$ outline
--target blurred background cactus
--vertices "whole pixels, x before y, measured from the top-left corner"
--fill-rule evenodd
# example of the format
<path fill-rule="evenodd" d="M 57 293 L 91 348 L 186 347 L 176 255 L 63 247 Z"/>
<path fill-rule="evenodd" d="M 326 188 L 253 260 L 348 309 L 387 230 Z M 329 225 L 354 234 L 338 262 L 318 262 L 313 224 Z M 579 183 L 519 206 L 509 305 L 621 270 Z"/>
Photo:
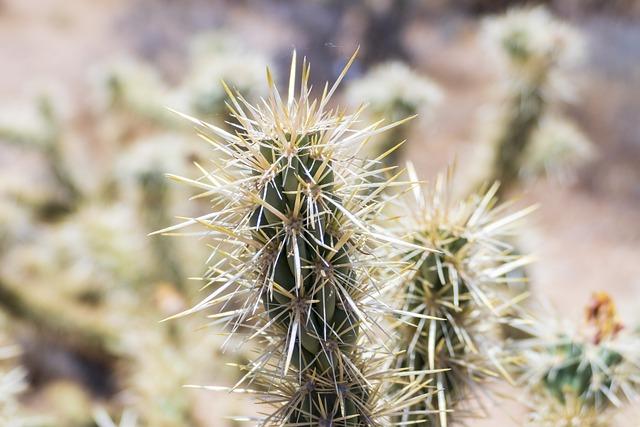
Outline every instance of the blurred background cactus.
<path fill-rule="evenodd" d="M 170 97 L 170 104 L 179 111 L 209 120 L 213 120 L 222 124 L 229 115 L 225 104 L 226 95 L 220 81 L 225 81 L 229 86 L 242 93 L 248 99 L 254 101 L 267 94 L 263 83 L 264 70 L 269 63 L 269 58 L 262 53 L 251 49 L 239 38 L 229 33 L 220 32 L 201 34 L 190 43 L 189 56 L 189 71 L 184 77 L 182 83 Z"/>
<path fill-rule="evenodd" d="M 130 411 L 124 411 L 121 416 L 117 424 L 109 415 L 105 409 L 101 408 L 96 411 L 94 418 L 96 423 L 98 427 L 136 427 L 137 423 L 137 417 L 134 412 Z"/>
<path fill-rule="evenodd" d="M 413 71 L 404 63 L 397 61 L 391 61 L 377 65 L 360 78 L 350 82 L 345 94 L 347 103 L 355 108 L 361 105 L 367 105 L 366 113 L 370 121 L 387 120 L 396 121 L 419 114 L 422 119 L 430 117 L 432 109 L 440 103 L 443 96 L 441 89 L 430 79 Z M 388 166 L 398 166 L 401 162 L 403 150 L 399 145 L 406 141 L 408 134 L 406 125 L 397 127 L 391 131 L 376 137 L 369 150 L 369 155 L 374 158 L 393 150 L 381 160 Z"/>
<path fill-rule="evenodd" d="M 20 393 L 10 399 L 17 414 L 11 421 L 33 420 L 38 427 L 94 427 L 108 422 L 102 407 L 115 425 L 133 421 L 122 413 L 135 413 L 138 426 L 233 426 L 250 423 L 266 411 L 249 396 L 208 391 L 183 384 L 234 386 L 245 373 L 236 369 L 254 359 L 256 348 L 246 340 L 256 325 L 238 328 L 230 339 L 221 319 L 198 314 L 180 320 L 157 323 L 198 303 L 205 261 L 211 256 L 205 229 L 180 239 L 146 235 L 177 221 L 222 209 L 226 202 L 214 195 L 193 198 L 203 190 L 167 181 L 165 172 L 197 179 L 193 161 L 208 171 L 220 165 L 221 154 L 197 136 L 189 123 L 165 107 L 194 116 L 232 134 L 244 127 L 228 113 L 222 79 L 262 109 L 269 95 L 262 76 L 268 63 L 276 80 L 284 81 L 292 49 L 314 60 L 314 73 L 309 78 L 310 98 L 321 97 L 325 83 L 339 77 L 346 59 L 360 44 L 362 53 L 323 109 L 347 123 L 337 105 L 349 105 L 349 115 L 365 104 L 347 131 L 354 134 L 383 119 L 377 127 L 414 115 L 418 117 L 380 133 L 372 134 L 339 153 L 330 153 L 336 193 L 358 195 L 341 201 L 352 208 L 367 206 L 355 218 L 367 217 L 367 229 L 384 236 L 399 231 L 395 244 L 371 238 L 366 249 L 357 241 L 344 243 L 361 290 L 379 284 L 379 300 L 358 294 L 358 342 L 350 356 L 372 381 L 368 408 L 382 421 L 390 409 L 403 412 L 403 393 L 425 394 L 407 407 L 434 409 L 445 395 L 448 424 L 523 425 L 526 409 L 502 396 L 537 395 L 532 384 L 511 390 L 505 381 L 488 381 L 500 373 L 486 351 L 456 353 L 457 359 L 477 363 L 454 371 L 475 373 L 461 389 L 466 396 L 477 396 L 483 410 L 467 397 L 458 403 L 451 388 L 438 390 L 437 380 L 454 373 L 398 372 L 405 349 L 395 341 L 427 321 L 403 312 L 413 263 L 468 259 L 444 243 L 442 255 L 404 246 L 398 261 L 399 242 L 416 244 L 408 230 L 414 211 L 390 209 L 410 191 L 404 182 L 384 183 L 382 176 L 393 177 L 411 159 L 421 180 L 435 181 L 436 174 L 457 157 L 456 187 L 448 194 L 453 203 L 476 203 L 492 183 L 498 145 L 518 139 L 515 163 L 499 166 L 514 176 L 496 196 L 523 197 L 522 206 L 539 204 L 539 210 L 517 233 L 497 239 L 540 260 L 525 267 L 534 301 L 503 315 L 489 314 L 466 328 L 477 349 L 511 344 L 507 337 L 522 329 L 519 351 L 562 360 L 564 349 L 550 336 L 548 347 L 532 345 L 539 331 L 528 324 L 540 316 L 534 300 L 549 298 L 568 316 L 576 315 L 577 302 L 606 285 L 628 327 L 605 341 L 631 347 L 640 290 L 638 214 L 640 81 L 639 9 L 630 2 L 575 1 L 513 2 L 466 0 L 461 2 L 375 1 L 342 2 L 315 0 L 285 6 L 276 0 L 253 3 L 228 0 L 166 2 L 118 0 L 85 3 L 79 0 L 0 0 L 0 55 L 3 65 L 0 83 L 0 308 L 1 328 L 15 356 L 1 362 L 3 375 L 20 367 Z M 638 415 L 614 404 L 580 406 L 611 425 L 626 425 Z M 521 268 L 489 288 L 511 303 L 523 290 Z M 391 309 L 393 324 L 405 323 L 382 336 L 368 327 Z M 596 347 L 590 338 L 563 333 L 587 354 Z M 549 394 L 541 403 L 562 412 L 572 407 Z M 222 247 L 207 264 L 220 267 L 233 247 Z M 245 301 L 239 293 L 224 311 L 241 309 Z M 439 423 L 440 414 L 412 414 Z M 498 362 L 509 368 L 512 360 L 497 353 Z M 256 382 L 250 386 L 262 393 L 267 389 Z M 472 304 L 458 300 L 465 313 Z M 286 134 L 273 140 L 293 142 Z M 381 154 L 406 139 L 394 152 Z M 392 204 L 374 205 L 376 197 Z M 441 331 L 451 325 L 438 319 Z"/>
<path fill-rule="evenodd" d="M 540 176 L 549 176 L 556 182 L 569 183 L 575 180 L 575 175 L 580 166 L 592 160 L 595 155 L 594 149 L 591 143 L 581 131 L 572 122 L 562 118 L 550 117 L 545 117 L 531 136 L 531 140 L 524 152 L 520 172 L 521 177 L 530 180 Z"/>
<path fill-rule="evenodd" d="M 578 62 L 584 57 L 585 45 L 583 38 L 575 28 L 558 20 L 543 6 L 510 10 L 505 15 L 486 18 L 482 29 L 489 50 L 493 52 L 493 59 L 501 65 L 503 74 L 504 105 L 495 113 L 497 117 L 494 123 L 489 122 L 484 150 L 488 150 L 487 170 L 482 178 L 502 182 L 501 192 L 506 192 L 524 177 L 533 178 L 548 172 L 560 172 L 560 164 L 565 172 L 589 159 L 593 150 L 588 139 L 574 131 L 572 136 L 567 134 L 568 124 L 560 127 L 557 123 L 568 123 L 568 119 L 561 117 L 561 101 L 576 101 L 576 81 L 570 77 Z"/>
<path fill-rule="evenodd" d="M 20 150 L 28 150 L 41 157 L 52 182 L 40 190 L 28 190 L 32 183 L 16 180 L 3 185 L 0 278 L 0 308 L 12 318 L 8 332 L 17 337 L 22 359 L 30 374 L 20 378 L 38 386 L 37 400 L 42 400 L 39 411 L 47 414 L 50 425 L 92 426 L 92 399 L 109 399 L 111 407 L 125 406 L 134 408 L 142 425 L 171 427 L 195 424 L 196 402 L 193 393 L 184 393 L 182 386 L 200 369 L 200 375 L 213 375 L 214 369 L 207 361 L 218 354 L 218 338 L 193 331 L 200 323 L 158 326 L 158 320 L 184 310 L 194 293 L 185 283 L 190 274 L 201 274 L 205 250 L 184 240 L 170 243 L 166 239 L 146 237 L 151 232 L 168 224 L 176 214 L 195 214 L 206 205 L 185 201 L 195 193 L 169 184 L 163 175 L 169 170 L 182 174 L 203 155 L 202 145 L 166 109 L 168 100 L 180 89 L 169 87 L 155 67 L 131 60 L 114 62 L 88 74 L 90 93 L 87 108 L 70 104 L 68 97 L 48 87 L 21 110 L 9 109 L 17 119 L 6 116 L 1 128 L 2 141 Z M 78 153 L 77 141 L 94 138 L 99 153 Z M 81 167 L 71 167 L 78 157 L 86 163 Z M 219 112 L 215 119 L 225 122 Z"/>

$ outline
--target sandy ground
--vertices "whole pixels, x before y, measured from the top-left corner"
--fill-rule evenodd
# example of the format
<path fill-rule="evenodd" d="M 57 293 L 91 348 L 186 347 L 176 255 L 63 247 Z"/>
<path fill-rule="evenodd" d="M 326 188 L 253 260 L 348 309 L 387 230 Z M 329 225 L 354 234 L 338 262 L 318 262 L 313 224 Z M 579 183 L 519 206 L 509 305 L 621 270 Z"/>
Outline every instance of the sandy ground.
<path fill-rule="evenodd" d="M 537 203 L 541 207 L 530 219 L 531 226 L 524 239 L 524 246 L 539 259 L 533 268 L 534 292 L 547 298 L 567 316 L 578 316 L 593 290 L 606 290 L 617 299 L 624 319 L 631 325 L 640 325 L 640 140 L 640 128 L 636 120 L 640 115 L 640 61 L 638 36 L 626 27 L 607 27 L 605 21 L 593 19 L 582 23 L 594 39 L 596 54 L 606 65 L 589 69 L 596 83 L 587 89 L 581 104 L 571 108 L 570 113 L 579 120 L 600 150 L 600 158 L 581 173 L 579 182 L 570 186 L 560 186 L 551 182 L 540 182 L 525 190 L 522 204 Z M 179 53 L 163 51 L 163 42 L 172 49 L 179 48 L 187 33 L 226 22 L 248 34 L 246 38 L 266 49 L 295 46 L 299 33 L 275 20 L 266 22 L 261 33 L 253 31 L 261 17 L 260 9 L 247 13 L 238 8 L 222 11 L 209 4 L 204 15 L 182 10 L 169 17 L 144 12 L 149 2 L 116 0 L 0 0 L 0 60 L 1 66 L 0 99 L 4 104 L 33 91 L 43 82 L 53 81 L 68 88 L 77 96 L 82 96 L 82 84 L 92 65 L 107 57 L 125 52 L 136 52 L 165 67 L 168 74 L 179 72 Z M 482 66 L 482 58 L 473 49 L 473 28 L 466 22 L 452 18 L 446 26 L 434 27 L 433 22 L 416 20 L 406 32 L 406 39 L 418 67 L 430 73 L 447 90 L 447 99 L 428 124 L 414 130 L 409 150 L 425 177 L 431 177 L 456 156 L 462 165 L 471 160 L 465 157 L 472 148 L 475 123 L 484 103 L 489 101 L 495 76 Z M 516 410 L 510 407 L 503 414 L 474 426 L 516 426 L 506 415 Z M 203 412 L 217 412 L 226 400 L 203 393 Z M 611 40 L 617 40 L 618 56 L 608 57 Z M 134 32 L 138 18 L 148 40 Z M 162 27 L 152 32 L 154 24 Z M 350 50 L 344 45 L 338 49 Z"/>

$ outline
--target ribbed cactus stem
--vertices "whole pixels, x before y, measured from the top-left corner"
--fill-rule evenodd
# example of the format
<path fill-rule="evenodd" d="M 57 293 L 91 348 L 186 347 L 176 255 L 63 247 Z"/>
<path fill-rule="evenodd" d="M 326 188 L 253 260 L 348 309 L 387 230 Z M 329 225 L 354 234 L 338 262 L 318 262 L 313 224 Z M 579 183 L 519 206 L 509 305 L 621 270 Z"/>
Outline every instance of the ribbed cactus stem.
<path fill-rule="evenodd" d="M 543 380 L 546 389 L 561 403 L 565 404 L 568 396 L 573 396 L 581 399 L 583 404 L 602 409 L 602 406 L 609 404 L 608 398 L 599 390 L 592 390 L 592 384 L 601 381 L 603 387 L 610 388 L 612 384 L 611 378 L 595 378 L 595 374 L 591 365 L 585 362 L 585 347 L 579 343 L 569 343 L 557 346 L 550 349 L 553 355 L 562 362 L 548 371 Z M 612 349 L 602 348 L 597 350 L 597 359 L 601 362 L 599 368 L 605 371 L 613 369 L 622 361 L 622 356 Z"/>
<path fill-rule="evenodd" d="M 366 407 L 366 391 L 357 379 L 357 372 L 350 373 L 350 367 L 341 365 L 351 359 L 359 333 L 359 315 L 347 301 L 356 297 L 350 294 L 358 288 L 349 253 L 353 250 L 353 243 L 341 227 L 342 215 L 334 206 L 341 201 L 333 191 L 334 179 L 332 162 L 317 148 L 321 146 L 323 132 L 304 135 L 286 135 L 283 141 L 266 140 L 260 146 L 260 160 L 265 160 L 275 172 L 260 194 L 260 200 L 251 217 L 254 240 L 265 246 L 263 269 L 259 274 L 267 285 L 262 296 L 263 305 L 270 318 L 289 338 L 285 367 L 290 363 L 298 370 L 304 396 L 292 410 L 288 421 L 299 423 L 316 423 L 330 425 L 340 418 L 348 425 L 360 425 L 362 408 Z M 287 152 L 293 153 L 290 158 L 285 157 Z"/>
<path fill-rule="evenodd" d="M 544 113 L 546 105 L 542 93 L 542 86 L 547 77 L 544 69 L 539 71 L 540 75 L 528 82 L 521 84 L 512 95 L 505 120 L 504 128 L 498 138 L 496 145 L 496 153 L 489 182 L 496 181 L 501 183 L 499 194 L 505 194 L 518 181 L 523 161 L 523 157 L 535 131 Z"/>
<path fill-rule="evenodd" d="M 452 264 L 459 258 L 459 251 L 463 250 L 467 239 L 453 237 L 449 244 L 437 248 L 443 252 L 430 254 L 426 258 L 416 260 L 418 269 L 412 283 L 406 288 L 406 295 L 409 311 L 418 312 L 423 315 L 447 319 L 443 321 L 433 320 L 414 319 L 407 325 L 403 335 L 409 339 L 405 344 L 408 355 L 400 359 L 402 368 L 409 371 L 418 370 L 446 370 L 437 374 L 437 384 L 439 391 L 437 395 L 415 405 L 408 411 L 423 411 L 435 408 L 443 412 L 431 414 L 428 425 L 447 426 L 447 416 L 446 409 L 454 406 L 465 395 L 466 374 L 459 371 L 463 368 L 456 365 L 455 359 L 463 359 L 468 352 L 472 351 L 467 342 L 462 339 L 457 329 L 458 325 L 463 325 L 474 302 L 469 296 L 469 291 L 464 280 L 458 278 L 457 282 L 452 282 L 450 278 L 457 275 Z M 412 416 L 405 421 L 414 421 L 420 418 Z M 443 310 L 442 305 L 447 305 L 451 310 Z"/>

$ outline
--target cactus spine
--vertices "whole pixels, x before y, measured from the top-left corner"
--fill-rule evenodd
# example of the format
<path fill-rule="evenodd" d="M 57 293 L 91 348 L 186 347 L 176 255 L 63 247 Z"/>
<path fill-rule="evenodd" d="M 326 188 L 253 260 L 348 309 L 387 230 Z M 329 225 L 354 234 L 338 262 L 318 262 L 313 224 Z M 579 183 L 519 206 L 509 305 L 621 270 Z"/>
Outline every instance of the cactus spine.
<path fill-rule="evenodd" d="M 186 313 L 216 306 L 232 331 L 247 330 L 263 352 L 246 366 L 245 382 L 256 388 L 250 392 L 274 407 L 274 411 L 260 421 L 260 425 L 321 426 L 351 426 L 384 425 L 395 412 L 424 398 L 421 391 L 425 381 L 406 381 L 407 375 L 389 368 L 391 351 L 379 351 L 381 327 L 375 319 L 389 309 L 377 300 L 377 286 L 382 286 L 381 276 L 386 271 L 380 258 L 384 246 L 401 243 L 377 230 L 371 219 L 383 208 L 377 199 L 388 184 L 377 179 L 379 162 L 358 160 L 356 148 L 370 137 L 396 124 L 377 129 L 373 125 L 357 131 L 353 126 L 360 112 L 350 115 L 327 109 L 328 102 L 355 55 L 332 87 L 326 86 L 319 101 L 310 99 L 308 63 L 303 61 L 299 94 L 296 98 L 296 61 L 294 52 L 286 102 L 282 99 L 268 70 L 267 75 L 271 95 L 262 104 L 254 106 L 227 88 L 231 113 L 239 128 L 234 134 L 194 119 L 203 137 L 213 145 L 219 157 L 213 160 L 217 167 L 212 173 L 200 167 L 203 177 L 197 180 L 179 179 L 203 190 L 201 197 L 210 197 L 217 211 L 161 231 L 168 232 L 197 223 L 204 225 L 214 251 L 206 285 L 215 288 L 206 298 Z M 382 391 L 388 384 L 403 384 L 389 394 Z M 225 307 L 240 300 L 240 308 L 231 311 Z"/>

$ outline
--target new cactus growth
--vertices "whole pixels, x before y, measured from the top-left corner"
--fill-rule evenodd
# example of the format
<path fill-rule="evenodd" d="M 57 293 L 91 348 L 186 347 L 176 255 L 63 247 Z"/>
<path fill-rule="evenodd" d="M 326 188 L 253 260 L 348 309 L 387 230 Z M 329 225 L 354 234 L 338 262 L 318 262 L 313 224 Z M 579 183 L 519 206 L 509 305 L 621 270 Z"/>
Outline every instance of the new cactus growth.
<path fill-rule="evenodd" d="M 357 159 L 357 148 L 370 137 L 397 124 L 392 124 L 379 129 L 372 125 L 359 130 L 354 129 L 360 110 L 352 115 L 328 109 L 328 103 L 355 56 L 351 59 L 334 85 L 325 87 L 320 99 L 312 100 L 308 84 L 310 65 L 303 61 L 298 97 L 295 96 L 297 81 L 295 53 L 292 62 L 287 98 L 282 99 L 268 70 L 269 97 L 258 105 L 252 105 L 226 87 L 233 119 L 238 125 L 235 134 L 194 119 L 203 137 L 214 147 L 216 168 L 211 172 L 199 166 L 203 176 L 196 180 L 176 178 L 203 190 L 199 197 L 211 198 L 215 211 L 161 231 L 169 232 L 198 223 L 208 229 L 203 235 L 212 241 L 213 252 L 205 286 L 215 288 L 204 300 L 185 313 L 193 312 L 214 306 L 222 312 L 212 317 L 224 319 L 233 332 L 248 331 L 249 339 L 256 341 L 262 353 L 248 364 L 243 382 L 252 386 L 248 391 L 274 407 L 273 411 L 260 421 L 260 425 L 315 426 L 349 426 L 384 425 L 395 413 L 425 397 L 424 381 L 408 381 L 408 374 L 389 369 L 391 350 L 379 350 L 381 327 L 375 319 L 389 309 L 376 298 L 390 259 L 380 259 L 382 246 L 405 244 L 377 230 L 371 219 L 383 208 L 378 198 L 389 183 L 372 179 L 379 174 L 379 162 Z M 389 393 L 384 392 L 392 384 L 403 384 Z M 240 308 L 227 308 L 238 303 Z"/>
<path fill-rule="evenodd" d="M 520 373 L 520 381 L 528 387 L 532 402 L 529 421 L 534 425 L 567 427 L 576 425 L 592 427 L 613 425 L 610 408 L 622 406 L 624 401 L 632 401 L 637 398 L 640 387 L 640 354 L 637 347 L 637 336 L 625 332 L 617 316 L 615 305 L 605 292 L 595 294 L 586 311 L 587 326 L 580 332 L 561 329 L 541 323 L 537 324 L 540 330 L 530 331 L 534 337 L 518 344 L 516 348 L 523 361 Z"/>
<path fill-rule="evenodd" d="M 503 285 L 515 280 L 508 274 L 527 263 L 530 259 L 515 254 L 506 239 L 513 231 L 513 224 L 531 209 L 508 213 L 505 205 L 495 206 L 497 184 L 485 192 L 471 195 L 468 199 L 457 202 L 450 200 L 450 175 L 439 175 L 434 187 L 424 194 L 419 187 L 415 187 L 415 209 L 406 209 L 415 213 L 409 232 L 418 244 L 437 249 L 435 253 L 415 251 L 410 254 L 415 262 L 415 271 L 401 289 L 404 312 L 424 315 L 432 318 L 403 318 L 399 328 L 403 336 L 402 349 L 406 350 L 397 357 L 398 366 L 408 370 L 448 369 L 436 374 L 438 394 L 406 410 L 401 418 L 402 422 L 415 422 L 411 415 L 411 411 L 432 410 L 431 425 L 445 426 L 468 415 L 477 384 L 498 375 L 510 378 L 503 365 L 506 361 L 501 343 L 500 325 L 511 321 L 511 308 L 521 296 L 511 300 Z M 434 320 L 440 317 L 446 321 Z"/>

